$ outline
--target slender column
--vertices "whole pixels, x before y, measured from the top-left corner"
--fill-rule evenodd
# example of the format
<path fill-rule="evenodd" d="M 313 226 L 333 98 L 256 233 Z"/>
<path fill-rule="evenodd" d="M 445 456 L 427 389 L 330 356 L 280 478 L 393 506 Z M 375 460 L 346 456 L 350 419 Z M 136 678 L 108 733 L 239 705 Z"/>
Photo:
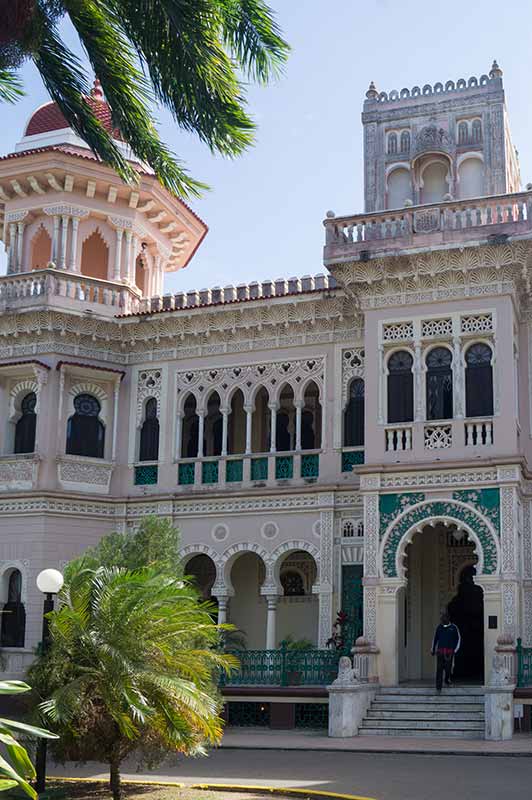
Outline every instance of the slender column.
<path fill-rule="evenodd" d="M 116 229 L 116 242 L 115 259 L 113 280 L 116 282 L 120 282 L 121 270 L 122 240 L 123 239 L 124 229 L 120 227 Z"/>
<path fill-rule="evenodd" d="M 128 228 L 125 232 L 126 243 L 125 248 L 125 262 L 123 279 L 126 284 L 129 280 L 130 270 L 130 263 L 132 255 L 131 249 L 132 237 L 132 231 Z"/>
<path fill-rule="evenodd" d="M 117 434 L 118 428 L 118 416 L 119 400 L 120 378 L 115 381 L 114 388 L 114 400 L 113 423 L 112 448 L 112 461 L 115 461 L 116 457 Z"/>
<path fill-rule="evenodd" d="M 295 450 L 299 452 L 301 449 L 301 434 L 302 412 L 302 407 L 299 403 L 295 406 L 296 412 L 296 429 L 295 446 Z"/>
<path fill-rule="evenodd" d="M 222 443 L 221 456 L 227 456 L 228 448 L 228 444 L 227 440 L 228 434 L 228 423 L 229 413 L 227 408 L 221 408 L 222 418 Z"/>
<path fill-rule="evenodd" d="M 77 245 L 79 225 L 80 218 L 75 216 L 72 219 L 72 228 L 70 248 L 69 270 L 73 272 L 80 272 L 80 265 L 76 264 L 77 254 Z"/>
<path fill-rule="evenodd" d="M 127 276 L 128 281 L 130 285 L 135 285 L 136 275 L 136 268 L 135 257 L 137 246 L 137 239 L 133 234 L 131 240 L 131 250 L 129 258 L 129 272 Z"/>
<path fill-rule="evenodd" d="M 202 458 L 204 454 L 203 451 L 204 426 L 204 416 L 202 412 L 199 416 L 198 435 L 198 447 L 197 458 Z"/>
<path fill-rule="evenodd" d="M 65 270 L 66 268 L 66 251 L 67 247 L 68 227 L 69 218 L 68 215 L 62 215 L 61 220 L 61 240 L 60 257 L 60 261 L 59 265 L 60 269 Z"/>
<path fill-rule="evenodd" d="M 63 369 L 60 370 L 59 391 L 58 413 L 56 446 L 58 455 L 63 453 L 65 448 L 63 446 L 63 435 L 65 434 L 62 423 L 64 390 L 65 376 Z"/>
<path fill-rule="evenodd" d="M 422 421 L 423 417 L 423 404 L 422 381 L 421 350 L 421 345 L 419 342 L 415 342 L 414 347 L 414 399 L 414 420 L 417 422 Z"/>
<path fill-rule="evenodd" d="M 271 413 L 270 436 L 270 452 L 275 454 L 276 450 L 276 422 L 277 404 L 270 404 L 269 406 Z"/>
<path fill-rule="evenodd" d="M 178 413 L 176 417 L 175 445 L 175 459 L 177 462 L 181 457 L 181 451 L 182 443 L 181 445 L 182 433 L 182 414 Z"/>
<path fill-rule="evenodd" d="M 53 229 L 52 244 L 51 261 L 57 266 L 58 257 L 59 251 L 59 233 L 60 219 L 59 215 L 53 215 Z"/>
<path fill-rule="evenodd" d="M 461 341 L 459 336 L 453 337 L 453 361 L 452 368 L 454 387 L 454 414 L 455 418 L 460 419 L 464 418 L 465 411 L 464 406 L 463 375 Z"/>
<path fill-rule="evenodd" d="M 16 249 L 17 227 L 16 223 L 10 223 L 9 227 L 10 241 L 8 257 L 8 273 L 14 273 L 16 270 Z"/>
<path fill-rule="evenodd" d="M 267 599 L 267 616 L 266 639 L 266 649 L 271 650 L 276 649 L 276 616 L 278 595 L 269 595 L 265 598 Z"/>
<path fill-rule="evenodd" d="M 218 605 L 218 618 L 217 622 L 219 625 L 227 623 L 227 616 L 229 596 L 225 595 L 217 595 Z"/>
<path fill-rule="evenodd" d="M 23 254 L 24 232 L 25 226 L 25 222 L 18 222 L 17 227 L 17 272 L 22 272 L 23 268 L 22 262 Z"/>
<path fill-rule="evenodd" d="M 385 383 L 384 353 L 384 349 L 381 344 L 378 349 L 379 350 L 378 363 L 378 374 L 379 378 L 378 395 L 378 422 L 383 425 L 384 421 L 384 405 Z"/>
<path fill-rule="evenodd" d="M 247 455 L 251 453 L 252 445 L 252 420 L 253 410 L 251 406 L 245 406 L 246 418 L 246 437 L 245 454 Z"/>

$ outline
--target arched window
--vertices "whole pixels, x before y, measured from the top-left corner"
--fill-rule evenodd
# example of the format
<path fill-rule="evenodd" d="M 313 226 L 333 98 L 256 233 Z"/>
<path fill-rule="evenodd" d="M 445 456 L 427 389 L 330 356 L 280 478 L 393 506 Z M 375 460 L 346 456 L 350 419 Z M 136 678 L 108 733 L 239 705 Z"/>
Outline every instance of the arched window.
<path fill-rule="evenodd" d="M 390 173 L 387 180 L 387 208 L 392 209 L 403 208 L 407 200 L 412 200 L 412 186 L 411 175 L 408 169 L 401 168 L 397 168 Z"/>
<path fill-rule="evenodd" d="M 189 394 L 184 403 L 184 414 L 182 424 L 181 458 L 196 458 L 198 454 L 199 418 L 196 410 L 197 406 L 196 399 L 193 394 Z"/>
<path fill-rule="evenodd" d="M 493 415 L 493 384 L 492 351 L 490 347 L 483 343 L 475 343 L 469 347 L 465 354 L 466 368 L 466 379 L 465 383 L 466 393 L 466 417 L 489 416 Z"/>
<path fill-rule="evenodd" d="M 472 143 L 479 143 L 482 138 L 482 131 L 481 122 L 478 118 L 472 121 Z"/>
<path fill-rule="evenodd" d="M 429 352 L 426 359 L 426 416 L 427 420 L 451 419 L 453 415 L 453 391 L 452 354 L 448 349 L 443 347 L 436 347 Z"/>
<path fill-rule="evenodd" d="M 269 451 L 270 447 L 270 436 L 271 416 L 269 406 L 269 397 L 267 389 L 261 386 L 255 397 L 254 408 L 252 416 L 252 453 L 264 453 Z"/>
<path fill-rule="evenodd" d="M 364 395 L 365 391 L 364 380 L 361 378 L 354 378 L 351 382 L 349 388 L 349 397 L 347 405 L 344 412 L 344 446 L 348 447 L 353 446 L 360 446 L 364 445 Z"/>
<path fill-rule="evenodd" d="M 24 647 L 25 641 L 25 632 L 26 614 L 21 594 L 22 590 L 22 577 L 19 570 L 13 569 L 9 575 L 7 587 L 7 601 L 2 608 L 1 619 L 0 647 Z"/>
<path fill-rule="evenodd" d="M 34 270 L 46 268 L 51 259 L 51 238 L 44 226 L 40 225 L 31 243 L 31 269 Z"/>
<path fill-rule="evenodd" d="M 291 451 L 295 449 L 295 417 L 294 394 L 293 389 L 288 385 L 282 389 L 280 396 L 279 405 L 276 416 L 276 450 L 279 452 Z"/>
<path fill-rule="evenodd" d="M 391 355 L 388 361 L 387 399 L 389 423 L 400 423 L 413 421 L 413 375 L 412 371 L 413 357 L 406 351 L 397 351 Z"/>
<path fill-rule="evenodd" d="M 217 392 L 213 392 L 208 399 L 207 408 L 207 414 L 205 418 L 204 435 L 204 445 L 203 454 L 206 456 L 221 456 L 222 446 L 223 419 L 220 409 L 221 400 Z"/>
<path fill-rule="evenodd" d="M 239 388 L 231 397 L 230 413 L 228 421 L 228 443 L 227 450 L 229 455 L 238 454 L 242 454 L 245 452 L 246 438 L 246 412 L 244 408 L 244 397 L 242 392 Z"/>
<path fill-rule="evenodd" d="M 69 418 L 67 425 L 67 434 L 66 453 L 90 457 L 104 458 L 105 427 L 99 419 L 101 408 L 99 401 L 92 395 L 84 393 L 77 395 L 74 399 L 75 414 Z"/>
<path fill-rule="evenodd" d="M 280 580 L 283 590 L 285 596 L 305 596 L 305 588 L 303 576 L 295 570 L 288 569 L 280 573 Z"/>
<path fill-rule="evenodd" d="M 159 421 L 157 415 L 157 400 L 154 398 L 149 398 L 146 403 L 145 410 L 145 417 L 141 428 L 140 437 L 139 461 L 157 461 L 159 453 Z"/>
<path fill-rule="evenodd" d="M 302 450 L 315 449 L 321 447 L 321 424 L 322 414 L 321 405 L 319 401 L 319 390 L 317 384 L 312 380 L 306 387 L 304 395 L 304 402 L 301 419 L 301 446 Z"/>
<path fill-rule="evenodd" d="M 99 230 L 97 229 L 82 243 L 80 272 L 84 275 L 104 280 L 109 279 L 108 270 L 108 260 L 109 252 L 108 247 Z"/>
<path fill-rule="evenodd" d="M 458 144 L 467 144 L 468 140 L 468 126 L 467 122 L 463 121 L 458 124 Z"/>
<path fill-rule="evenodd" d="M 410 150 L 410 131 L 404 131 L 401 133 L 400 144 L 401 153 L 408 153 Z"/>
<path fill-rule="evenodd" d="M 396 154 L 398 147 L 397 135 L 394 131 L 388 135 L 388 154 Z"/>
<path fill-rule="evenodd" d="M 36 422 L 36 415 L 35 411 L 37 399 L 35 392 L 30 392 L 22 399 L 21 406 L 21 415 L 16 424 L 15 429 L 14 453 L 33 453 L 35 446 Z"/>

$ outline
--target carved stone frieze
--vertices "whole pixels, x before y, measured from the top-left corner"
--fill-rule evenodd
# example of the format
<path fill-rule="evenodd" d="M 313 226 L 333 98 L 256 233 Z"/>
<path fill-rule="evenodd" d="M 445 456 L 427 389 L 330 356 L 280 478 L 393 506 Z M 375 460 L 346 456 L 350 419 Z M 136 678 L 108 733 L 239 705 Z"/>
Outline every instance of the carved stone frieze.
<path fill-rule="evenodd" d="M 58 480 L 62 488 L 69 490 L 91 492 L 99 494 L 108 494 L 114 464 L 107 462 L 99 462 L 95 459 L 91 459 L 75 456 L 63 456 L 57 458 Z"/>
<path fill-rule="evenodd" d="M 31 490 L 35 487 L 37 479 L 39 463 L 39 457 L 32 454 L 33 455 L 20 455 L 4 456 L 0 457 L 0 491 L 4 492 L 9 491 Z"/>

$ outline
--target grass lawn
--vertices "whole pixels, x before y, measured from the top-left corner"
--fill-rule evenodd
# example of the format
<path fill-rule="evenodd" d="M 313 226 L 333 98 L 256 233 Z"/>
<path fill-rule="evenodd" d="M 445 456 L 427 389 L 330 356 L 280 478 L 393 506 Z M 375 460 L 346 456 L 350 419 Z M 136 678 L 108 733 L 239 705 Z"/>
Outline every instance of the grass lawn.
<path fill-rule="evenodd" d="M 211 791 L 188 788 L 145 786 L 138 784 L 123 784 L 123 796 L 129 800 L 265 800 L 270 799 L 276 795 L 247 792 Z M 111 794 L 108 785 L 101 782 L 64 782 L 49 780 L 47 784 L 46 798 L 50 800 L 110 800 Z"/>

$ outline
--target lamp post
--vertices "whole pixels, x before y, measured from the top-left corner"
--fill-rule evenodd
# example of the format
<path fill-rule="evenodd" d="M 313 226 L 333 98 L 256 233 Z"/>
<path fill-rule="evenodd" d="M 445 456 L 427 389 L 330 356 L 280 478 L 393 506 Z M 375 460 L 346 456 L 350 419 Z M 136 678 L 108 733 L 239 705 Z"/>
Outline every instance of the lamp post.
<path fill-rule="evenodd" d="M 42 631 L 41 652 L 45 654 L 50 644 L 49 625 L 48 615 L 54 608 L 54 597 L 62 588 L 64 581 L 63 575 L 58 570 L 49 568 L 40 572 L 36 579 L 37 587 L 44 595 Z M 46 779 L 47 739 L 40 739 L 37 746 L 36 755 L 36 790 L 39 794 L 45 791 Z"/>

